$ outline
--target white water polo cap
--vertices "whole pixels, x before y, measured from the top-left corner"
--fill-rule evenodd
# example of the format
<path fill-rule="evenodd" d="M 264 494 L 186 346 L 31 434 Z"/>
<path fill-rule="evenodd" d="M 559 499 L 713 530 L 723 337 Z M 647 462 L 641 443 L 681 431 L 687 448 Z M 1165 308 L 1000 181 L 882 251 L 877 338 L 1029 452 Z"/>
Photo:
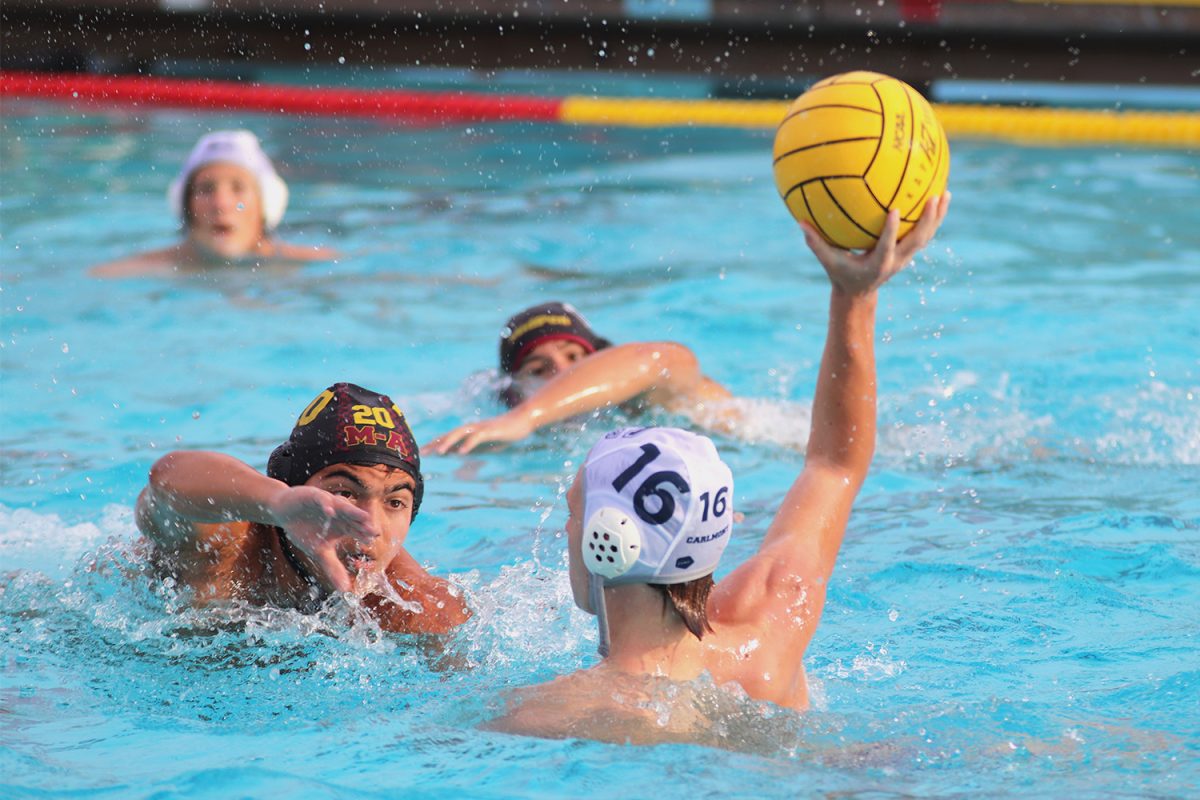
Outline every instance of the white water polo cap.
<path fill-rule="evenodd" d="M 185 191 L 188 181 L 195 172 L 206 165 L 218 162 L 230 163 L 248 170 L 256 179 L 262 203 L 265 228 L 269 231 L 275 229 L 282 221 L 288 202 L 288 188 L 263 150 L 257 137 L 248 130 L 226 130 L 212 132 L 202 137 L 192 149 L 179 174 L 168 188 L 168 199 L 172 212 L 182 220 L 185 216 Z"/>
<path fill-rule="evenodd" d="M 607 434 L 590 450 L 584 466 L 585 498 L 582 557 L 587 569 L 607 586 L 635 583 L 679 584 L 713 573 L 731 536 L 733 482 L 731 470 L 720 458 L 710 439 L 678 428 L 628 428 Z"/>

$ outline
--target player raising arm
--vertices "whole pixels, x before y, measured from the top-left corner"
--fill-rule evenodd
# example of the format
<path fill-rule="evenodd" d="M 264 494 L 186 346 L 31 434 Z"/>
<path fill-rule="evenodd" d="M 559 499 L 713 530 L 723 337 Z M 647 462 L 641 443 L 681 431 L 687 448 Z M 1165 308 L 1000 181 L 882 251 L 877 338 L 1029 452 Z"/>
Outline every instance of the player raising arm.
<path fill-rule="evenodd" d="M 950 195 L 930 199 L 917 226 L 898 243 L 899 214 L 892 211 L 877 247 L 865 254 L 832 248 L 805 224 L 805 238 L 831 281 L 828 331 L 814 398 L 812 427 L 804 466 L 772 521 L 757 552 L 716 585 L 712 576 L 733 529 L 733 477 L 708 438 L 673 428 L 641 428 L 609 433 L 593 447 L 569 490 L 567 531 L 570 581 L 576 605 L 598 617 L 602 661 L 596 666 L 523 691 L 518 701 L 491 727 L 531 735 L 596 738 L 639 742 L 690 739 L 696 714 L 670 714 L 662 724 L 661 708 L 621 702 L 620 697 L 637 697 L 637 681 L 692 681 L 707 672 L 717 686 L 737 682 L 750 697 L 794 709 L 806 708 L 810 696 L 802 657 L 815 632 L 854 500 L 866 478 L 875 447 L 876 421 L 875 319 L 878 289 L 929 242 L 946 214 Z"/>

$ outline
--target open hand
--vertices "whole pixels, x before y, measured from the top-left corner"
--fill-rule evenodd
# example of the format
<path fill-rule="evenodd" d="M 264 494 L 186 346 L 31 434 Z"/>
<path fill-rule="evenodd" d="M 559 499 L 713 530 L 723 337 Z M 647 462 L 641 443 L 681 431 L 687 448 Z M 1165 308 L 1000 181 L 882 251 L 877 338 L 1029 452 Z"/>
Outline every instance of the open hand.
<path fill-rule="evenodd" d="M 519 414 L 514 410 L 486 420 L 464 424 L 422 446 L 421 450 L 441 455 L 451 452 L 466 454 L 483 444 L 512 442 L 525 438 L 532 432 L 532 426 L 523 414 Z"/>
<path fill-rule="evenodd" d="M 809 222 L 800 222 L 807 244 L 817 257 L 835 286 L 850 294 L 863 294 L 875 290 L 910 263 L 915 254 L 927 245 L 944 219 L 949 207 L 951 196 L 949 192 L 941 196 L 929 198 L 920 219 L 904 238 L 897 242 L 896 237 L 901 222 L 898 210 L 890 211 L 876 246 L 868 252 L 857 252 L 838 248 L 826 242 Z"/>
<path fill-rule="evenodd" d="M 350 538 L 362 544 L 369 544 L 380 535 L 372 523 L 369 514 L 344 498 L 311 486 L 296 486 L 281 490 L 270 503 L 270 511 L 277 524 L 284 529 L 290 543 L 320 568 L 326 587 L 340 592 L 351 591 L 353 579 L 337 555 L 336 545 L 339 540 Z"/>

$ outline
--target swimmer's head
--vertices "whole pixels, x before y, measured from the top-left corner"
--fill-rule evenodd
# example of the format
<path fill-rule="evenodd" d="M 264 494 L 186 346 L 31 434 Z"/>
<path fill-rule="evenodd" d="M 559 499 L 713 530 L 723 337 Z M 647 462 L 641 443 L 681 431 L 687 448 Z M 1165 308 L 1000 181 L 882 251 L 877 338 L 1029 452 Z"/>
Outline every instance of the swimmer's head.
<path fill-rule="evenodd" d="M 198 173 L 211 165 L 223 164 L 238 168 L 253 182 L 260 206 L 262 233 L 270 232 L 280 224 L 287 206 L 288 190 L 254 134 L 245 130 L 228 130 L 210 133 L 201 138 L 193 148 L 176 179 L 169 186 L 168 199 L 172 212 L 190 228 L 194 220 L 196 193 L 204 188 L 197 179 Z"/>
<path fill-rule="evenodd" d="M 568 497 L 572 518 L 568 531 L 570 540 L 572 588 L 578 605 L 598 616 L 602 654 L 607 654 L 607 624 L 603 588 L 628 584 L 646 584 L 668 587 L 665 593 L 692 633 L 700 638 L 708 627 L 705 607 L 714 572 L 733 531 L 733 477 L 709 438 L 675 428 L 633 428 L 608 433 L 591 450 Z"/>
<path fill-rule="evenodd" d="M 609 341 L 597 335 L 583 316 L 571 305 L 559 302 L 548 302 L 525 309 L 509 319 L 501 332 L 499 348 L 500 370 L 510 377 L 510 383 L 502 394 L 502 398 L 510 407 L 519 404 L 541 384 L 579 360 L 611 345 Z"/>
<path fill-rule="evenodd" d="M 302 486 L 316 473 L 334 464 L 350 464 L 362 466 L 384 465 L 405 471 L 414 480 L 412 514 L 415 519 L 423 494 L 423 480 L 420 470 L 420 458 L 415 439 L 402 411 L 389 397 L 349 383 L 338 383 L 321 392 L 302 412 L 288 440 L 274 450 L 268 462 L 267 475 L 291 486 Z"/>

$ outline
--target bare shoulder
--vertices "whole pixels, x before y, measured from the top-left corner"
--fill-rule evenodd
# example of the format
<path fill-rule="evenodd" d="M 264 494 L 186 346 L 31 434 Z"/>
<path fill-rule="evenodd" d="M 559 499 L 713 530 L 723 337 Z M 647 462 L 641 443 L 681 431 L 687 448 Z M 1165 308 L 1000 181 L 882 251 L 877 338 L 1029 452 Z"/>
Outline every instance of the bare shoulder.
<path fill-rule="evenodd" d="M 282 242 L 276 242 L 275 253 L 275 258 L 281 260 L 299 262 L 327 261 L 337 259 L 340 254 L 332 248 L 321 246 L 299 245 Z"/>
<path fill-rule="evenodd" d="M 400 563 L 400 556 L 389 567 L 388 572 L 391 591 L 389 595 L 375 594 L 367 595 L 363 600 L 383 628 L 391 632 L 413 634 L 447 634 L 468 620 L 472 615 L 461 590 L 447 579 L 429 574 L 405 552 L 402 558 L 412 564 Z"/>
<path fill-rule="evenodd" d="M 724 649 L 738 650 L 743 644 L 753 641 L 774 643 L 786 651 L 805 646 L 815 630 L 824 606 L 827 580 L 815 563 L 806 568 L 791 558 L 778 558 L 769 549 L 753 556 L 717 584 L 709 600 L 709 616 L 718 632 L 716 637 Z"/>
<path fill-rule="evenodd" d="M 181 260 L 182 252 L 179 244 L 169 247 L 153 250 L 94 266 L 89 271 L 90 276 L 104 278 L 115 278 L 145 276 L 158 276 L 174 274 Z"/>
<path fill-rule="evenodd" d="M 577 736 L 580 726 L 596 708 L 587 700 L 592 694 L 586 672 L 575 672 L 538 685 L 516 689 L 507 694 L 505 712 L 481 726 L 488 730 L 545 738 L 569 738 Z"/>
<path fill-rule="evenodd" d="M 235 521 L 219 523 L 187 523 L 189 536 L 171 541 L 154 541 L 152 564 L 159 575 L 172 577 L 179 586 L 192 591 L 198 600 L 221 599 L 244 596 L 262 588 L 259 584 L 265 571 L 264 549 L 267 545 L 255 535 L 256 527 L 247 522 Z"/>
<path fill-rule="evenodd" d="M 765 547 L 716 584 L 709 600 L 708 609 L 709 617 L 715 622 L 734 626 L 757 623 L 775 607 L 789 607 L 816 599 L 814 589 L 825 585 L 825 579 L 815 556 L 808 560 L 798 559 L 795 554 L 783 555 Z"/>

